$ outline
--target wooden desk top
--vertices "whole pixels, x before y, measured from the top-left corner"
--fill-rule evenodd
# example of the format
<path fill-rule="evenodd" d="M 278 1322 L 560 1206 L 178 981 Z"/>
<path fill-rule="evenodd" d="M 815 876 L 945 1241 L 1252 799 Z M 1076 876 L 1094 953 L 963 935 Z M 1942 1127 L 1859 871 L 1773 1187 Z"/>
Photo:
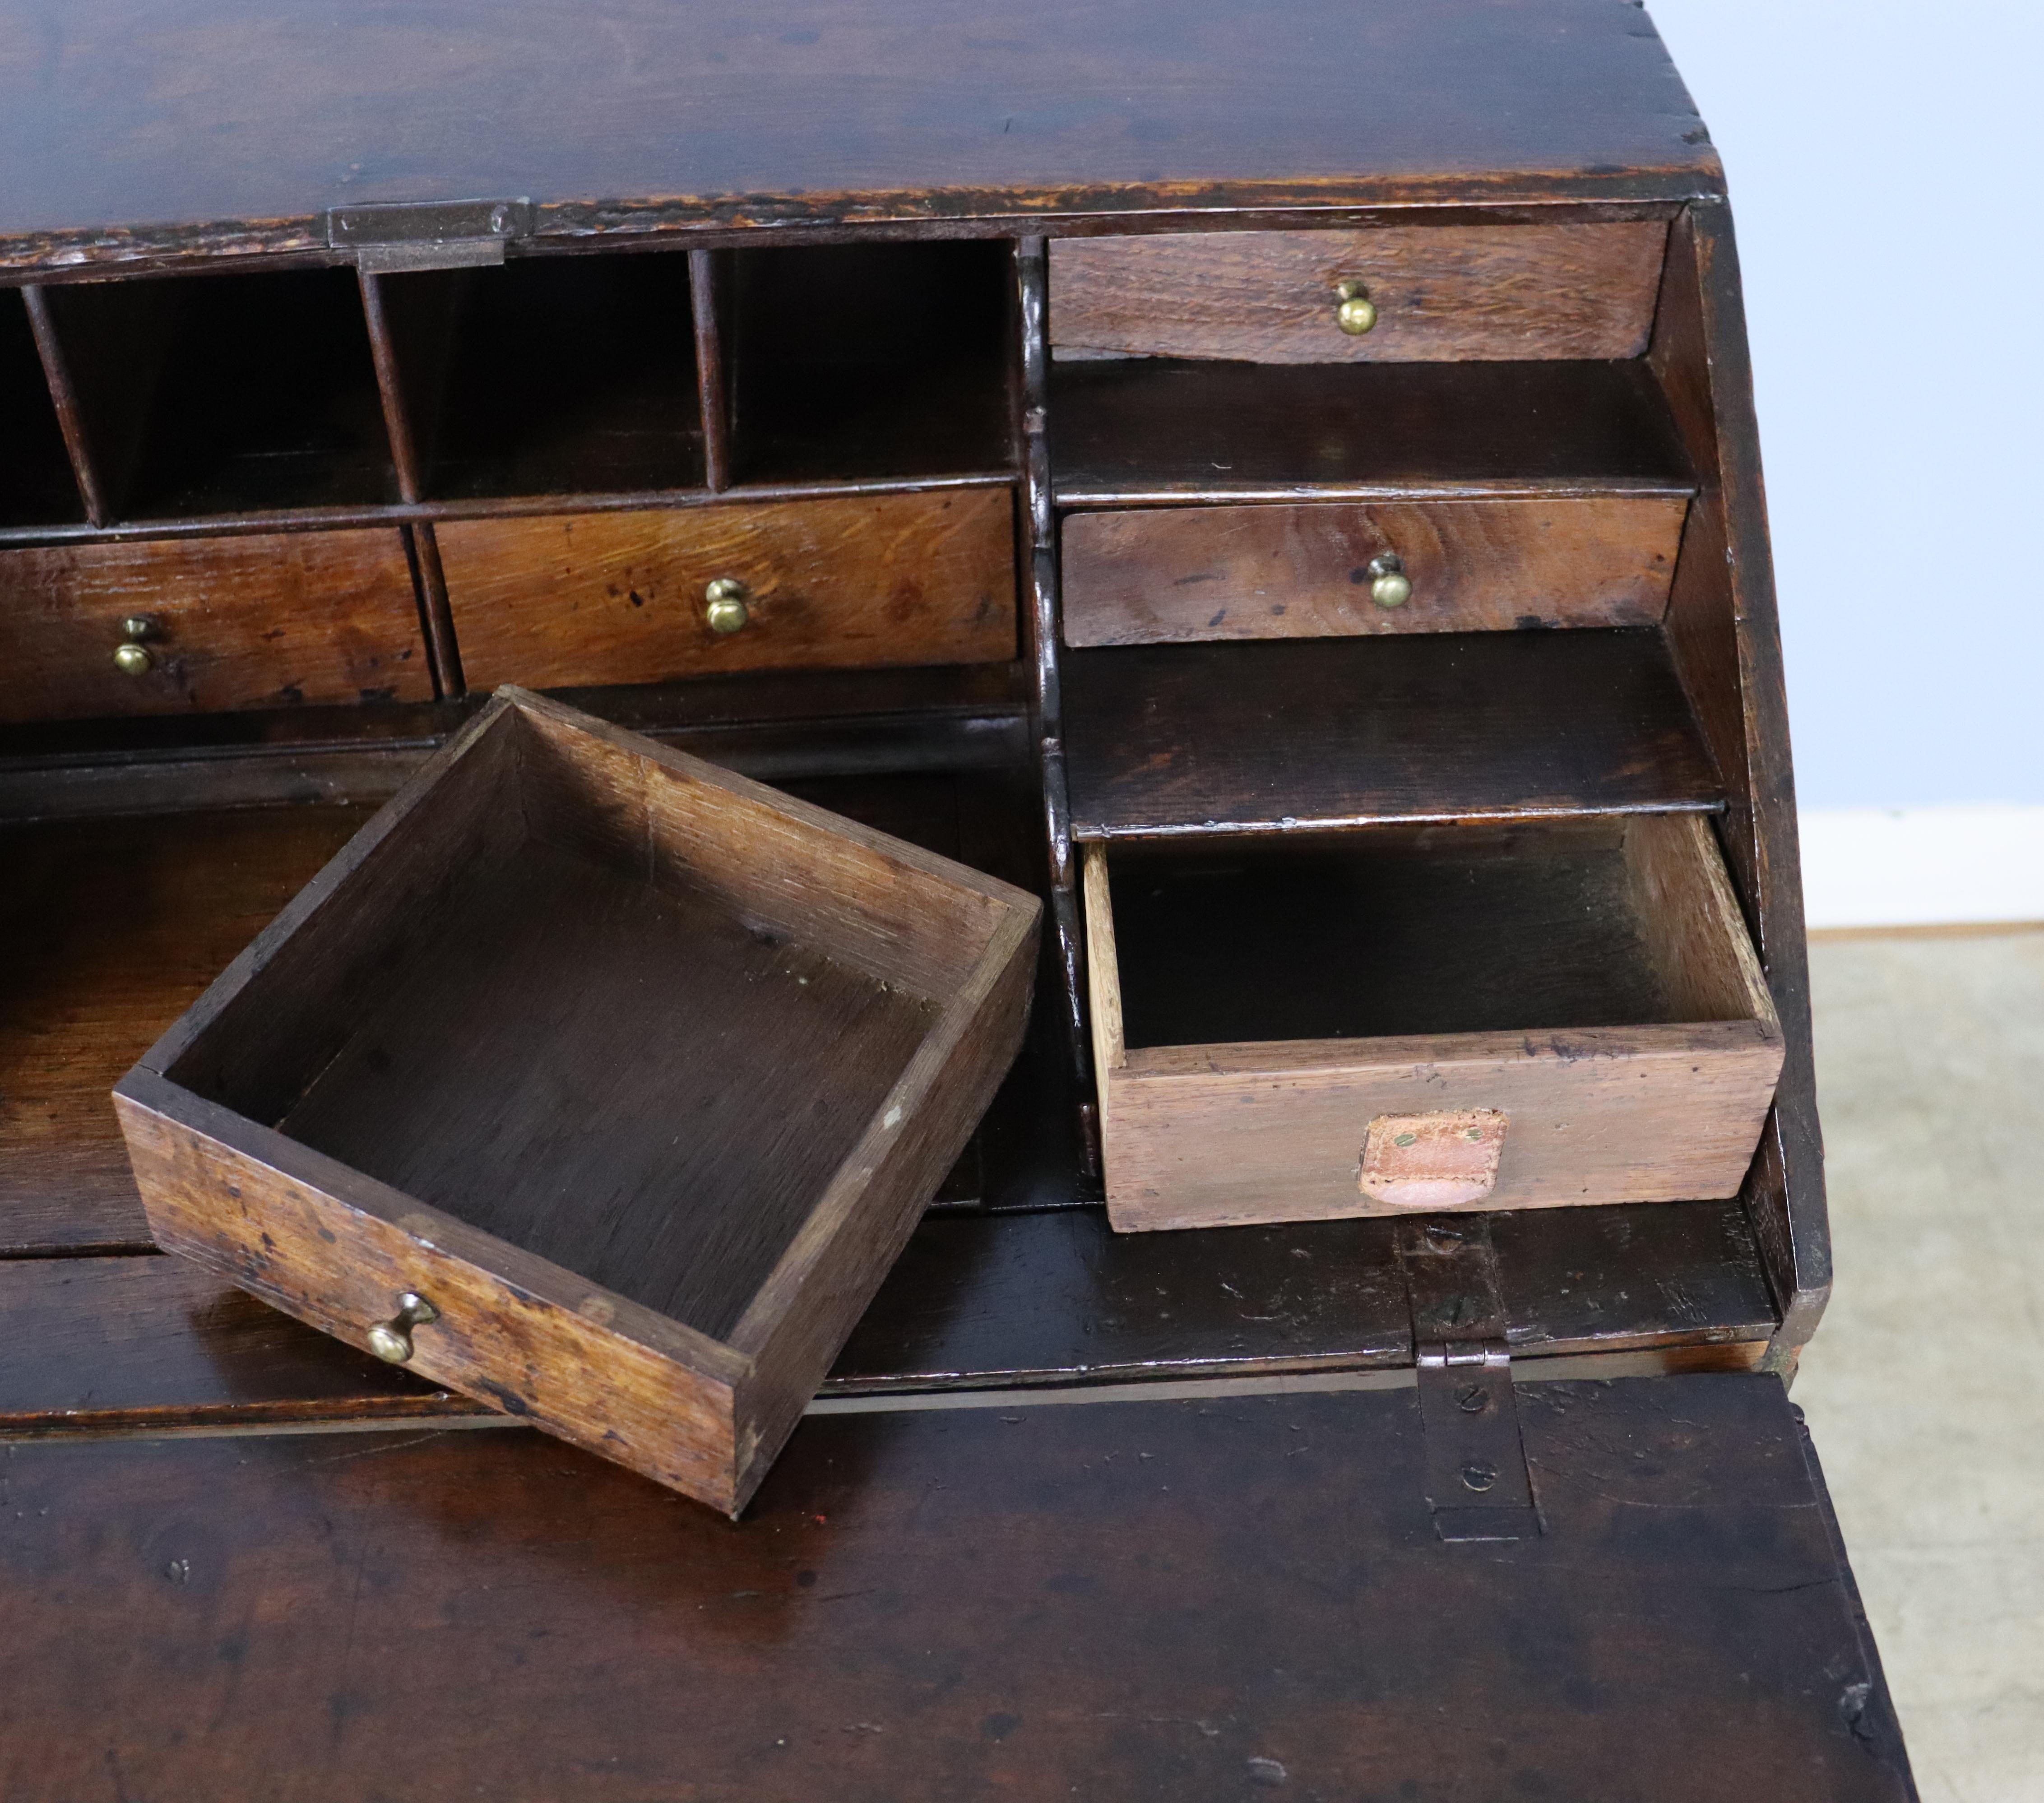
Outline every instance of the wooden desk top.
<path fill-rule="evenodd" d="M 356 203 L 529 198 L 542 235 L 840 220 L 991 220 L 1282 206 L 1584 198 L 1669 201 L 1722 191 L 1719 161 L 1646 13 L 1628 0 L 1060 0 L 1001 10 L 948 0 L 797 0 L 726 10 L 611 0 L 570 7 L 424 0 L 399 12 L 294 4 L 249 10 L 216 0 L 164 10 L 128 0 L 80 0 L 55 10 L 7 0 L 0 25 L 0 270 L 174 252 L 324 249 L 325 210 Z"/>

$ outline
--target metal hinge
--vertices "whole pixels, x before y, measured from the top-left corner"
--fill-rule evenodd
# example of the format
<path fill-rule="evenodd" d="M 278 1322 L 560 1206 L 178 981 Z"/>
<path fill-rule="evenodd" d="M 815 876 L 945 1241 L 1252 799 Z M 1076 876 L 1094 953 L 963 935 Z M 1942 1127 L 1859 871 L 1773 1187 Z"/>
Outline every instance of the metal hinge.
<path fill-rule="evenodd" d="M 359 270 L 379 274 L 501 263 L 509 241 L 531 234 L 534 213 L 529 199 L 508 199 L 364 205 L 332 208 L 327 217 L 329 247 L 353 252 Z"/>
<path fill-rule="evenodd" d="M 1508 1351 L 1501 1340 L 1439 1342 L 1416 1347 L 1420 1409 L 1424 1444 L 1425 1486 L 1436 1532 L 1445 1541 L 1507 1540 L 1537 1537 L 1541 1529 L 1523 1447 Z"/>
<path fill-rule="evenodd" d="M 1412 1317 L 1423 1434 L 1425 1491 L 1438 1535 L 1445 1541 L 1501 1540 L 1535 1537 L 1542 1532 L 1523 1446 L 1505 1333 L 1506 1321 L 1487 1215 L 1470 1213 L 1408 1217 L 1399 1223 L 1398 1247 Z"/>

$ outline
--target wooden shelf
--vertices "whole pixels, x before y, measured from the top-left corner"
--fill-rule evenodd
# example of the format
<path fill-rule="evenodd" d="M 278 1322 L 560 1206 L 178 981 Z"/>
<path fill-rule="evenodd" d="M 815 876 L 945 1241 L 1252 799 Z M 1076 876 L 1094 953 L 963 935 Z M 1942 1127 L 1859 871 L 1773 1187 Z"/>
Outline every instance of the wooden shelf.
<path fill-rule="evenodd" d="M 1082 839 L 1289 830 L 1388 821 L 1715 809 L 1723 794 L 1659 631 L 1645 628 L 1078 649 L 1063 654 L 1066 745 L 1074 836 Z"/>
<path fill-rule="evenodd" d="M 86 516 L 21 292 L 0 289 L 0 419 L 6 423 L 0 432 L 0 526 L 82 521 Z"/>
<path fill-rule="evenodd" d="M 352 271 L 340 268 L 60 286 L 46 291 L 55 333 L 78 395 L 83 440 L 108 517 L 131 520 L 296 508 L 372 505 L 398 498 L 397 482 L 356 279 Z"/>
<path fill-rule="evenodd" d="M 1001 240 L 785 248 L 733 252 L 726 317 L 735 480 L 743 483 L 909 478 L 1014 466 L 1009 429 L 1009 297 L 1013 284 L 1011 246 Z"/>
<path fill-rule="evenodd" d="M 1437 491 L 1477 485 L 1513 493 L 1689 491 L 1693 482 L 1666 403 L 1644 363 L 1570 361 L 1284 366 L 1132 358 L 1058 363 L 1053 367 L 1049 413 L 1058 502 L 1071 507 L 1215 497 L 1243 498 Z"/>

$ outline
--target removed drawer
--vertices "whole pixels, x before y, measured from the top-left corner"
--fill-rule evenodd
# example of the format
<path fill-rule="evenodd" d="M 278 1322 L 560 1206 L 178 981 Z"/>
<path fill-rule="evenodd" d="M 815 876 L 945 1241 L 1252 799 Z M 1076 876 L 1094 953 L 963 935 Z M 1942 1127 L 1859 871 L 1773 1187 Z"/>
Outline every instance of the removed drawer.
<path fill-rule="evenodd" d="M 1675 813 L 1544 823 L 1365 829 L 1304 844 L 1087 845 L 1085 876 L 1089 979 L 1110 1218 L 1120 1230 L 1258 1223 L 1466 1208 L 1494 1209 L 1727 1197 L 1736 1193 L 1754 1153 L 1784 1058 L 1780 1024 L 1706 818 Z"/>
<path fill-rule="evenodd" d="M 467 680 L 471 689 L 512 682 L 536 687 L 639 683 L 720 671 L 978 663 L 1009 659 L 1016 653 L 1012 501 L 1005 488 L 902 495 L 443 523 L 436 534 Z"/>
<path fill-rule="evenodd" d="M 431 700 L 434 690 L 421 637 L 414 586 L 402 537 L 397 529 L 365 529 L 319 532 L 71 544 L 0 551 L 0 718 L 10 721 L 235 710 L 319 703 Z"/>
<path fill-rule="evenodd" d="M 1051 341 L 1059 356 L 1133 355 L 1284 363 L 1620 359 L 1641 356 L 1649 337 L 1666 236 L 1665 221 L 1579 225 L 1387 227 L 1377 229 L 1226 233 L 1053 240 L 1050 250 Z"/>
<path fill-rule="evenodd" d="M 1064 637 L 1073 646 L 1654 624 L 1664 613 L 1688 502 L 1685 495 L 1160 508 L 1067 515 L 1062 529 Z"/>

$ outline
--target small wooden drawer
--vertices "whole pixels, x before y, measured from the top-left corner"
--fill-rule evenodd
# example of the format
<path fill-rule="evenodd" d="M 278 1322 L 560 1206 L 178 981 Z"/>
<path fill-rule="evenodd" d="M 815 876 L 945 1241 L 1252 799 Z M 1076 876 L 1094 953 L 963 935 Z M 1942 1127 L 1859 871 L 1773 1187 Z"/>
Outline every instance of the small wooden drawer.
<path fill-rule="evenodd" d="M 1050 329 L 1059 356 L 1130 355 L 1281 363 L 1623 359 L 1642 355 L 1650 329 L 1666 237 L 1664 221 L 1604 224 L 1386 227 L 1375 229 L 1224 233 L 1054 239 L 1050 248 Z M 1359 283 L 1375 321 L 1360 333 L 1344 330 L 1338 313 L 1344 286 Z"/>
<path fill-rule="evenodd" d="M 0 719 L 12 721 L 236 710 L 320 703 L 431 700 L 434 688 L 422 644 L 411 565 L 398 531 L 368 529 L 318 532 L 67 544 L 0 551 Z"/>
<path fill-rule="evenodd" d="M 1460 1208 L 1497 1209 L 1727 1197 L 1736 1193 L 1754 1151 L 1785 1054 L 1777 1016 L 1707 820 L 1680 813 L 1545 823 L 1366 829 L 1307 842 L 1086 846 L 1084 876 L 1093 1036 L 1097 1062 L 1109 1216 L 1124 1230 L 1271 1222 Z"/>
<path fill-rule="evenodd" d="M 157 1241 L 327 1332 L 735 1514 L 760 1480 L 985 1108 L 1020 1044 L 1029 1003 L 1039 904 L 1020 890 L 532 695 L 505 690 L 367 826 L 117 1086 L 115 1104 Z"/>
<path fill-rule="evenodd" d="M 1653 624 L 1664 613 L 1688 502 L 1680 494 L 1616 497 L 1169 507 L 1068 514 L 1062 526 L 1063 636 L 1072 646 Z M 1385 575 L 1402 578 L 1403 587 L 1385 586 Z"/>
<path fill-rule="evenodd" d="M 510 682 L 541 688 L 647 682 L 720 671 L 992 662 L 1012 659 L 1016 652 L 1012 495 L 1005 487 L 779 503 L 448 522 L 436 534 L 467 678 L 472 688 Z M 732 584 L 722 613 L 712 609 L 713 584 Z"/>

